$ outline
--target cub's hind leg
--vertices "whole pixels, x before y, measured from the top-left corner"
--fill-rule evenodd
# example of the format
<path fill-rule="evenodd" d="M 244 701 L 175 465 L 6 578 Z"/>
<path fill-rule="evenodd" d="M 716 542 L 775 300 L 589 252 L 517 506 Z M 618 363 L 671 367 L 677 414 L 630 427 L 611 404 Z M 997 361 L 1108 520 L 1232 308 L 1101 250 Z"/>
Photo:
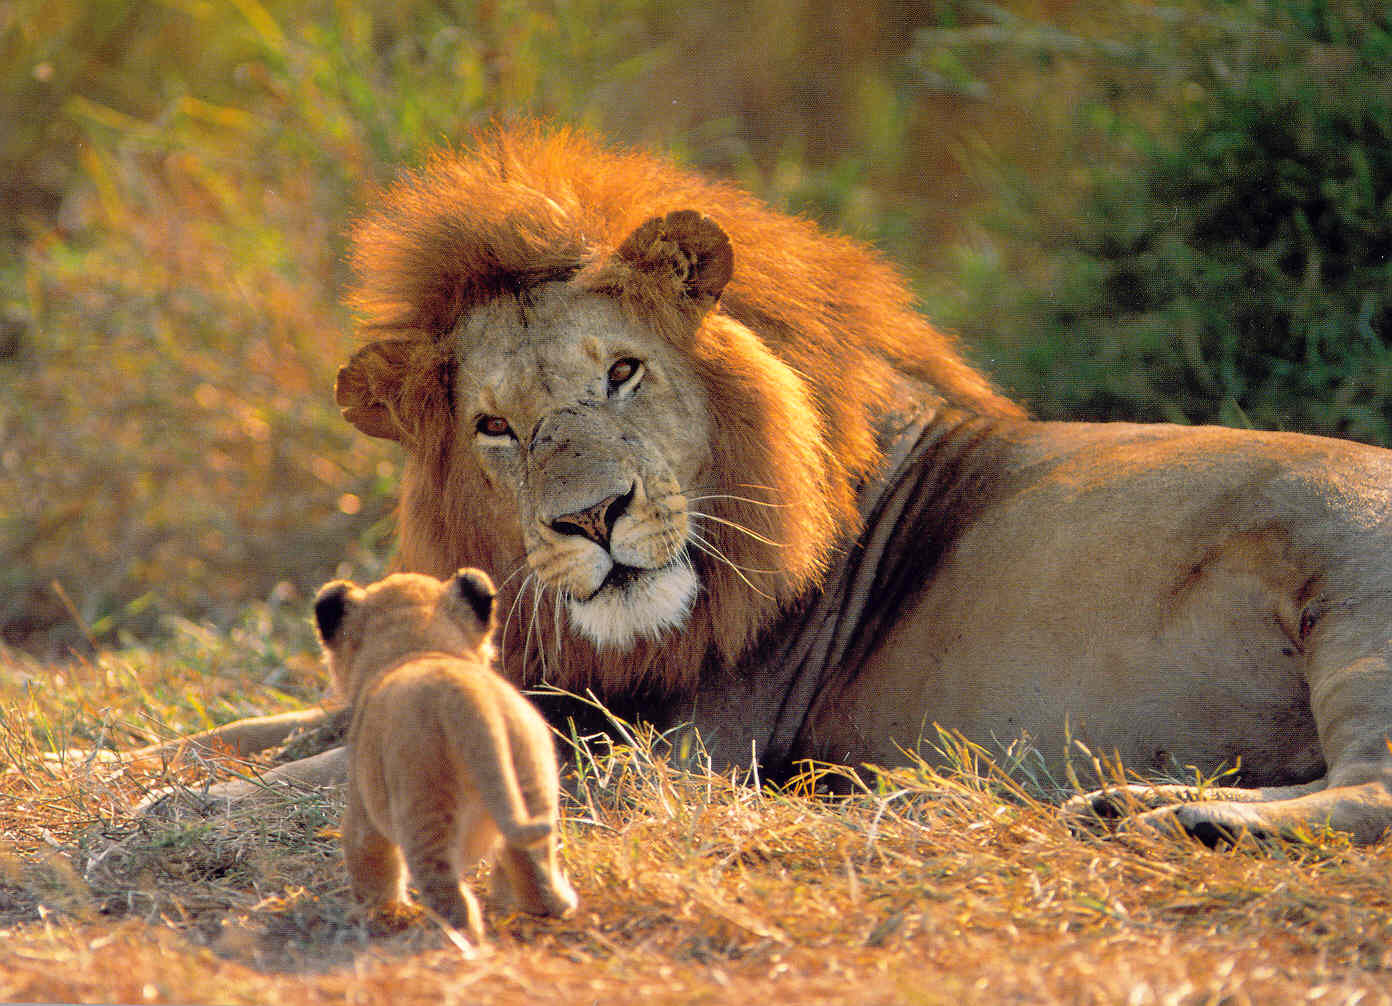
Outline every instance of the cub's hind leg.
<path fill-rule="evenodd" d="M 341 836 L 345 862 L 353 895 L 372 914 L 398 914 L 404 909 L 406 897 L 404 871 L 398 847 L 375 826 L 367 812 L 355 787 L 350 787 L 341 827 Z"/>
<path fill-rule="evenodd" d="M 453 804 L 453 793 L 446 792 L 418 792 L 414 799 L 393 804 L 393 825 L 401 841 L 401 851 L 412 880 L 424 904 L 477 944 L 483 940 L 482 916 L 477 900 L 462 880 L 461 826 L 465 824 Z"/>
<path fill-rule="evenodd" d="M 534 915 L 568 916 L 575 909 L 578 899 L 559 864 L 552 839 L 548 837 L 540 842 L 527 846 L 504 845 L 500 851 L 490 882 L 490 895 L 499 902 Z"/>

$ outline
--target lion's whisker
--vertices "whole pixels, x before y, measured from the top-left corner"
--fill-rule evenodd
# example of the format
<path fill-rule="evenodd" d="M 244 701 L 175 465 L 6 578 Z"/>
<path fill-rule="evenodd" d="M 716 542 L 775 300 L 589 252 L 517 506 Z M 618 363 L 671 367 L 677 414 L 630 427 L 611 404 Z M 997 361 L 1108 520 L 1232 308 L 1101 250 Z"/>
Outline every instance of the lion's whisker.
<path fill-rule="evenodd" d="M 748 574 L 774 576 L 778 575 L 779 570 L 753 567 L 736 563 L 722 553 L 718 557 L 723 562 Z M 694 529 L 688 529 L 688 540 L 697 541 L 708 549 L 719 552 L 718 548 L 714 542 Z"/>
<path fill-rule="evenodd" d="M 500 592 L 520 573 L 527 569 L 528 564 L 524 558 L 516 562 L 513 567 L 511 572 L 506 575 L 502 581 L 497 584 L 496 590 Z"/>
<path fill-rule="evenodd" d="M 686 497 L 688 505 L 708 500 L 721 499 L 734 501 L 767 508 L 787 508 L 794 505 L 789 503 L 776 503 L 758 500 L 733 494 L 721 493 L 712 493 Z"/>
<path fill-rule="evenodd" d="M 775 541 L 737 522 L 708 513 L 688 509 L 688 515 L 704 519 L 727 526 L 746 535 L 763 544 L 780 548 L 787 547 L 785 543 Z"/>
<path fill-rule="evenodd" d="M 553 643 L 555 650 L 556 662 L 559 667 L 563 665 L 562 653 L 561 649 L 563 635 L 562 620 L 562 601 L 558 594 L 553 591 Z"/>
<path fill-rule="evenodd" d="M 546 682 L 548 675 L 548 665 L 542 633 L 539 625 L 538 614 L 542 597 L 542 590 L 538 580 L 538 586 L 534 592 L 531 616 L 528 623 L 527 641 L 524 647 L 524 658 L 531 641 L 533 630 L 537 631 L 537 652 L 541 667 L 541 680 Z"/>
<path fill-rule="evenodd" d="M 774 600 L 774 597 L 761 589 L 752 582 L 739 567 L 722 554 L 718 549 L 706 542 L 697 535 L 693 534 L 688 539 L 697 549 L 728 566 L 743 583 L 756 593 L 769 600 Z"/>
<path fill-rule="evenodd" d="M 503 654 L 505 659 L 508 632 L 514 615 L 521 600 L 527 588 L 535 579 L 535 573 L 530 573 L 518 587 L 503 626 L 498 647 L 499 654 Z M 525 644 L 522 656 L 522 665 L 525 670 L 526 663 Z M 504 580 L 504 584 L 519 572 L 520 568 Z"/>
<path fill-rule="evenodd" d="M 696 588 L 698 593 L 705 590 L 705 588 L 690 549 L 684 548 L 678 553 L 678 561 L 692 574 L 696 581 Z M 692 542 L 698 549 L 702 546 Z M 702 544 L 707 544 L 704 539 L 700 539 Z"/>

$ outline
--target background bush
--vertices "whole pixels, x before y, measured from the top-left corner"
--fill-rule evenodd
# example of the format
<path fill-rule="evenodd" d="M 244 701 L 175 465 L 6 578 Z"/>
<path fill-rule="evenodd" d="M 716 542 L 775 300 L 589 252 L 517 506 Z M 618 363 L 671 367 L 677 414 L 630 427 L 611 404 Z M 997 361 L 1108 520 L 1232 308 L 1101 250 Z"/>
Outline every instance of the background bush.
<path fill-rule="evenodd" d="M 1344 435 L 1383 445 L 1392 440 L 1392 50 L 1392 21 L 1379 5 L 1339 5 L 1309 0 L 1281 0 L 1267 4 L 1216 4 L 1176 39 L 1155 35 L 1110 56 L 1116 69 L 1113 101 L 1087 109 L 1084 121 L 1118 138 L 1116 157 L 1097 166 L 1077 214 L 1055 222 L 1031 213 L 1038 201 L 1022 188 L 1016 206 L 996 219 L 1031 234 L 1048 269 L 1038 281 L 1001 296 L 1009 278 L 989 266 L 976 293 L 994 304 L 991 329 L 979 334 L 1000 352 L 998 373 L 1046 416 L 1213 422 Z M 1157 129 L 1128 111 L 1139 86 L 1171 96 Z"/>
<path fill-rule="evenodd" d="M 970 335 L 987 367 L 1042 415 L 1249 422 L 1387 440 L 1389 22 L 1371 6 L 1304 1 L 1156 4 L 1050 0 L 847 5 L 826 0 L 668 5 L 653 0 L 342 3 L 277 0 L 183 0 L 167 3 L 14 0 L 0 4 L 0 444 L 0 634 L 39 652 L 154 636 L 199 619 L 232 626 L 248 604 L 297 604 L 329 575 L 374 575 L 390 548 L 390 514 L 400 458 L 394 446 L 360 437 L 340 420 L 331 398 L 332 375 L 354 342 L 341 307 L 343 227 L 376 186 L 435 147 L 493 119 L 536 114 L 594 128 L 620 141 L 668 149 L 696 168 L 732 177 L 771 201 L 878 244 L 912 273 L 931 316 Z"/>

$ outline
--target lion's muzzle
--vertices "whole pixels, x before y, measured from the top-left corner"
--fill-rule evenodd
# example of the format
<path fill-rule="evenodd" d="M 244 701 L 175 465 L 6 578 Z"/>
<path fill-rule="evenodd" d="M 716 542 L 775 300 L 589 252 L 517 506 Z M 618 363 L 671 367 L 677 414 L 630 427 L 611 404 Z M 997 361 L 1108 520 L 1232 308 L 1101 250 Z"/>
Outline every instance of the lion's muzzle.
<path fill-rule="evenodd" d="M 560 535 L 580 535 L 608 551 L 615 523 L 628 511 L 634 496 L 634 489 L 632 485 L 626 493 L 610 495 L 590 506 L 550 520 L 550 527 Z"/>
<path fill-rule="evenodd" d="M 523 522 L 528 561 L 541 585 L 560 594 L 576 628 L 598 645 L 627 649 L 638 636 L 655 636 L 684 623 L 697 592 L 697 577 L 687 551 L 688 520 L 685 495 L 658 451 L 647 449 L 641 432 L 617 423 L 603 410 L 572 406 L 554 412 L 539 423 L 530 443 L 520 502 L 531 517 Z"/>

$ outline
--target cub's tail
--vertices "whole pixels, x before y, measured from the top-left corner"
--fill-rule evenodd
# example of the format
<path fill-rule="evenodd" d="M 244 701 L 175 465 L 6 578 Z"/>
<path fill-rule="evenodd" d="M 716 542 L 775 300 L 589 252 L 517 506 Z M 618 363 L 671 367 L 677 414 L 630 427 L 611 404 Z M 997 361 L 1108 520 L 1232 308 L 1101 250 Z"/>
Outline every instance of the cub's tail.
<path fill-rule="evenodd" d="M 498 821 L 498 827 L 508 845 L 515 847 L 531 846 L 549 838 L 553 830 L 553 825 L 549 820 L 538 818 L 536 819 L 510 822 Z"/>
<path fill-rule="evenodd" d="M 469 767 L 483 803 L 503 838 L 511 847 L 524 848 L 541 842 L 552 835 L 555 826 L 549 814 L 534 814 L 525 793 L 537 784 L 527 771 L 527 778 L 518 778 L 519 765 L 508 730 L 495 725 L 490 729 L 482 729 L 471 738 L 472 743 L 456 752 L 460 763 Z M 527 769 L 527 759 L 524 753 L 522 768 Z"/>

